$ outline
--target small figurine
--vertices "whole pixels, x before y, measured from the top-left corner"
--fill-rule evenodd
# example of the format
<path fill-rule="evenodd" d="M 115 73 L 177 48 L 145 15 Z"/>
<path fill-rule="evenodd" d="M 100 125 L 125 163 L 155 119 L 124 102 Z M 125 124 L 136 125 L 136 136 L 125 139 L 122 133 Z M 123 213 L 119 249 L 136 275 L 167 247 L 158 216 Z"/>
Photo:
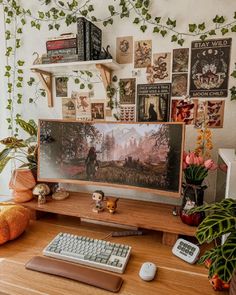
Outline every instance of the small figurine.
<path fill-rule="evenodd" d="M 107 199 L 106 202 L 106 206 L 108 210 L 111 214 L 115 213 L 115 212 L 117 208 L 117 203 L 119 199 L 120 198 L 115 198 L 117 199 Z"/>
<path fill-rule="evenodd" d="M 50 192 L 50 189 L 48 185 L 44 183 L 40 183 L 36 185 L 33 190 L 33 195 L 37 195 L 38 197 L 38 205 L 42 205 L 42 204 L 46 203 L 46 194 L 47 196 Z"/>
<path fill-rule="evenodd" d="M 109 44 L 106 48 L 106 49 L 103 47 L 100 53 L 99 58 L 99 59 L 103 60 L 101 59 L 112 59 L 112 56 L 109 51 L 110 46 Z"/>
<path fill-rule="evenodd" d="M 103 205 L 104 197 L 104 192 L 100 190 L 97 190 L 92 194 L 92 198 L 95 202 L 95 207 L 93 208 L 93 212 L 99 213 L 100 212 L 104 210 L 104 203 Z"/>

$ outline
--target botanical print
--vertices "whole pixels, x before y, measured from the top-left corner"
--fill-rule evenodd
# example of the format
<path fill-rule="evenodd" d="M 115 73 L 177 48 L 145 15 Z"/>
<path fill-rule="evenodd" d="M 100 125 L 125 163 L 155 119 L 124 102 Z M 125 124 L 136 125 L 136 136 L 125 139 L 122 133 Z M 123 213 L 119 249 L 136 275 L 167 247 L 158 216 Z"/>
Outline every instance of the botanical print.
<path fill-rule="evenodd" d="M 91 114 L 92 120 L 104 120 L 105 118 L 105 101 L 101 102 L 97 101 L 99 102 L 92 102 L 91 105 Z"/>
<path fill-rule="evenodd" d="M 133 38 L 132 36 L 129 36 L 125 37 L 118 37 L 116 40 L 116 61 L 120 64 L 125 64 L 132 63 L 133 61 Z"/>
<path fill-rule="evenodd" d="M 196 41 L 192 42 L 191 66 L 190 87 L 190 95 L 193 97 L 227 97 L 228 90 L 228 86 L 229 66 L 230 61 L 231 37 L 226 39 L 218 39 L 203 41 Z"/>
<path fill-rule="evenodd" d="M 147 67 L 147 82 L 150 83 L 155 83 L 161 81 L 166 81 L 170 80 L 170 69 L 171 57 L 171 53 L 155 53 L 157 54 L 153 54 L 153 66 L 151 66 Z"/>
<path fill-rule="evenodd" d="M 189 54 L 189 49 L 187 48 L 182 48 L 178 49 L 174 49 L 173 52 L 173 72 L 188 72 Z"/>
<path fill-rule="evenodd" d="M 206 102 L 204 101 L 198 101 L 197 113 L 196 115 L 195 126 L 196 128 L 200 128 L 204 127 L 206 119 Z"/>
<path fill-rule="evenodd" d="M 134 122 L 135 120 L 135 105 L 120 105 L 120 121 L 125 122 Z"/>
<path fill-rule="evenodd" d="M 172 96 L 180 97 L 186 95 L 187 93 L 187 91 L 188 75 L 186 72 L 185 74 L 181 73 L 182 74 L 173 74 L 172 77 Z"/>
<path fill-rule="evenodd" d="M 224 113 L 224 109 L 225 101 L 223 100 L 211 100 L 206 101 L 206 118 L 207 126 L 210 128 L 223 128 Z"/>
<path fill-rule="evenodd" d="M 120 103 L 123 104 L 135 104 L 135 94 L 136 82 L 135 78 L 130 78 L 128 79 L 120 79 L 120 84 L 119 82 L 120 88 Z"/>
<path fill-rule="evenodd" d="M 153 122 L 157 121 L 164 122 L 168 121 L 169 117 L 169 109 L 171 89 L 171 83 L 161 83 L 159 84 L 139 84 L 137 87 L 137 107 L 138 121 L 141 122 L 150 121 L 148 122 Z"/>
<path fill-rule="evenodd" d="M 183 124 L 144 123 L 140 124 L 136 123 L 113 123 L 70 122 L 40 121 L 40 152 L 39 157 L 40 161 L 39 178 L 50 179 L 54 178 L 63 179 L 69 182 L 81 181 L 86 182 L 91 182 L 102 185 L 107 184 L 125 186 L 129 188 L 139 187 L 149 189 L 175 192 L 179 192 L 180 185 L 181 163 L 181 157 L 183 140 Z M 45 138 L 53 138 L 53 141 L 41 140 Z"/>
<path fill-rule="evenodd" d="M 68 86 L 67 88 L 68 78 L 66 77 L 57 77 L 55 78 L 56 92 L 56 96 L 59 97 L 67 97 L 68 95 Z"/>
<path fill-rule="evenodd" d="M 135 48 L 134 63 L 134 67 L 137 68 L 145 68 L 151 65 L 152 57 L 152 41 L 150 40 L 144 40 L 142 41 L 135 41 Z"/>
<path fill-rule="evenodd" d="M 62 115 L 63 119 L 75 119 L 76 117 L 76 103 L 75 99 L 69 98 L 62 98 Z"/>
<path fill-rule="evenodd" d="M 196 123 L 195 122 L 197 109 L 198 101 L 197 99 L 189 100 L 184 100 L 172 99 L 171 108 L 171 120 L 174 122 L 183 122 L 187 125 Z"/>
<path fill-rule="evenodd" d="M 90 102 L 89 93 L 81 93 L 74 91 L 72 91 L 71 97 L 75 99 L 76 103 L 76 119 L 81 120 L 91 120 L 91 107 Z"/>

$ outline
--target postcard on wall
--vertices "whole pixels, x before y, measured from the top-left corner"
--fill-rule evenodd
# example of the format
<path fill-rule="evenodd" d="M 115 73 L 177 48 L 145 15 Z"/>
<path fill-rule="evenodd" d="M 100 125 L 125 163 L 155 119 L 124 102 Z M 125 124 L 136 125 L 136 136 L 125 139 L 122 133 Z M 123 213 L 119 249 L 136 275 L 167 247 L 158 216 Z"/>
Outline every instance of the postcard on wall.
<path fill-rule="evenodd" d="M 152 40 L 142 40 L 138 41 L 135 41 L 134 56 L 134 68 L 145 68 L 151 65 L 152 59 Z"/>
<path fill-rule="evenodd" d="M 135 95 L 136 83 L 136 79 L 134 78 L 129 78 L 127 79 L 120 79 L 119 85 L 120 87 L 120 103 L 123 104 L 135 104 Z"/>
<path fill-rule="evenodd" d="M 190 87 L 190 96 L 195 97 L 227 97 L 228 91 L 228 78 L 229 74 L 230 54 L 231 45 L 232 39 L 228 38 L 226 39 L 218 39 L 202 41 L 196 41 L 192 42 L 191 53 L 191 64 Z"/>
<path fill-rule="evenodd" d="M 76 117 L 76 103 L 75 99 L 69 98 L 62 98 L 62 115 L 63 119 L 75 119 Z"/>
<path fill-rule="evenodd" d="M 120 64 L 125 64 L 132 63 L 133 61 L 133 38 L 132 36 L 129 36 L 125 37 L 118 37 L 116 40 L 116 61 Z"/>
<path fill-rule="evenodd" d="M 68 85 L 67 87 L 68 81 L 68 77 L 56 77 L 55 79 L 56 93 L 56 97 L 67 97 L 68 95 Z"/>
<path fill-rule="evenodd" d="M 120 105 L 120 121 L 125 122 L 135 122 L 135 117 L 136 119 L 135 112 L 135 105 Z"/>
<path fill-rule="evenodd" d="M 81 93 L 76 91 L 72 91 L 71 97 L 76 100 L 76 119 L 85 121 L 86 120 L 91 120 L 91 108 L 89 94 L 88 92 L 84 93 Z"/>
<path fill-rule="evenodd" d="M 170 71 L 171 57 L 171 53 L 155 53 L 157 54 L 153 54 L 153 65 L 148 67 L 146 72 L 147 74 L 147 82 L 150 83 L 154 83 L 162 81 L 169 81 L 171 78 Z"/>
<path fill-rule="evenodd" d="M 182 48 L 178 49 L 174 49 L 173 52 L 173 62 L 172 71 L 175 72 L 188 72 L 189 56 L 189 49 L 187 48 Z"/>
<path fill-rule="evenodd" d="M 187 95 L 187 91 L 188 75 L 187 73 L 182 73 L 178 74 L 173 74 L 172 77 L 172 96 L 180 97 L 183 96 Z"/>
<path fill-rule="evenodd" d="M 195 127 L 198 128 L 202 128 L 204 125 L 206 118 L 206 103 L 207 102 L 203 101 L 198 100 L 197 112 L 196 113 Z"/>
<path fill-rule="evenodd" d="M 225 101 L 223 100 L 210 100 L 206 101 L 206 114 L 207 126 L 210 128 L 223 128 L 224 114 L 224 109 Z"/>
<path fill-rule="evenodd" d="M 148 121 L 153 122 L 157 121 L 164 122 L 168 121 L 169 117 L 170 100 L 171 94 L 171 83 L 162 83 L 158 84 L 139 84 L 137 87 L 137 106 L 138 122 L 144 122 Z"/>
<path fill-rule="evenodd" d="M 91 102 L 91 114 L 92 120 L 105 120 L 105 100 L 97 100 L 99 101 L 94 102 L 96 101 Z"/>
<path fill-rule="evenodd" d="M 197 99 L 190 100 L 172 99 L 171 108 L 171 121 L 176 122 L 183 122 L 188 125 L 190 124 L 194 124 L 195 123 L 196 115 L 197 111 L 198 101 Z"/>

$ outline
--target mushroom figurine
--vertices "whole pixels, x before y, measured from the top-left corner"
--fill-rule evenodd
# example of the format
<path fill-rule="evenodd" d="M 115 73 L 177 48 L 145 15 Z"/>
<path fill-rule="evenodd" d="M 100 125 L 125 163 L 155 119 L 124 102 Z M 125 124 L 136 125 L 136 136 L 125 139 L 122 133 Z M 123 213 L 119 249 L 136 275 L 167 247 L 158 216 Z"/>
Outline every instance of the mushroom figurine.
<path fill-rule="evenodd" d="M 38 196 L 38 205 L 42 205 L 42 204 L 46 203 L 46 194 L 47 196 L 50 192 L 50 189 L 48 185 L 43 183 L 40 183 L 35 186 L 33 190 L 33 194 Z"/>

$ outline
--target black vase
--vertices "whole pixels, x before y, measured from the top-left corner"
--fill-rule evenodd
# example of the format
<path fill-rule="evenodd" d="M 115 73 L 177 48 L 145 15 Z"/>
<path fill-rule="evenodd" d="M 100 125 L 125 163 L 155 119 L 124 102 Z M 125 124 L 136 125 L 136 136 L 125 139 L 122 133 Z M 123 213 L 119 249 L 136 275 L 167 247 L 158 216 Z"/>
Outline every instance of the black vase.
<path fill-rule="evenodd" d="M 181 209 L 180 214 L 181 220 L 185 223 L 192 226 L 197 226 L 201 223 L 205 216 L 205 212 L 197 212 L 192 214 L 188 214 L 188 210 L 190 206 L 194 207 L 203 205 L 204 196 L 204 192 L 207 187 L 208 186 L 202 185 L 202 181 L 198 183 L 184 183 L 183 186 L 183 197 Z"/>

